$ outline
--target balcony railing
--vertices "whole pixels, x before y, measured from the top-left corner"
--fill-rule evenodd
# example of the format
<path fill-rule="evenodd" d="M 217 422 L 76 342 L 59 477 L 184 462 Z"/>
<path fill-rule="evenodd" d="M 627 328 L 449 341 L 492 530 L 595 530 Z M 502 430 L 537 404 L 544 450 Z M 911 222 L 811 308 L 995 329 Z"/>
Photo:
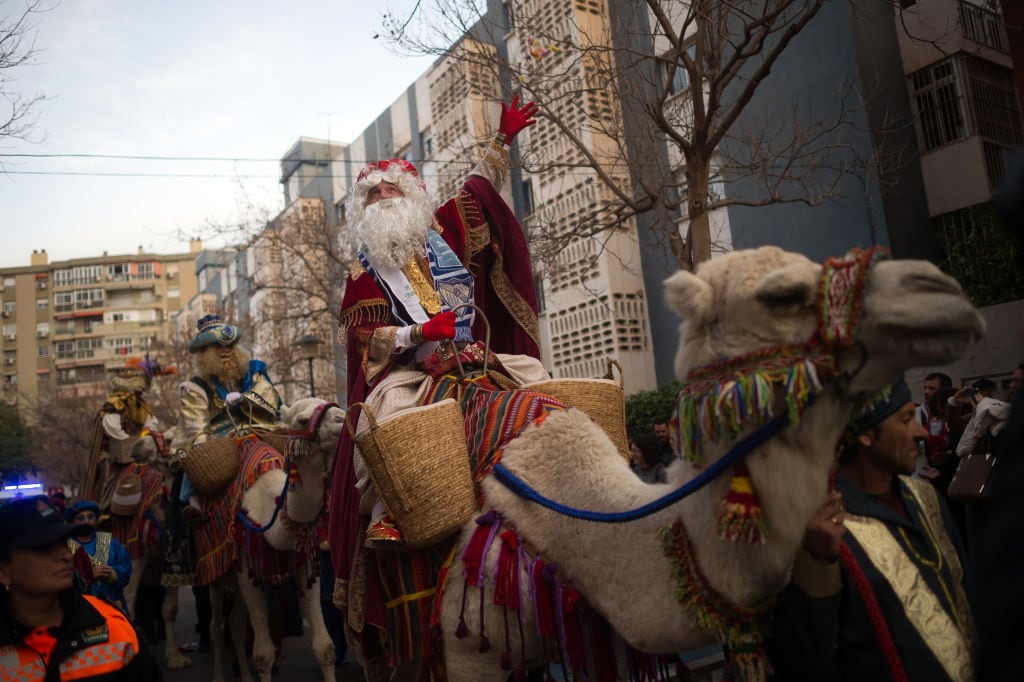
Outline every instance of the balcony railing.
<path fill-rule="evenodd" d="M 1007 39 L 1004 28 L 1002 18 L 999 13 L 990 10 L 970 3 L 963 0 L 958 1 L 958 14 L 964 37 L 980 44 L 1002 52 L 1007 52 Z"/>

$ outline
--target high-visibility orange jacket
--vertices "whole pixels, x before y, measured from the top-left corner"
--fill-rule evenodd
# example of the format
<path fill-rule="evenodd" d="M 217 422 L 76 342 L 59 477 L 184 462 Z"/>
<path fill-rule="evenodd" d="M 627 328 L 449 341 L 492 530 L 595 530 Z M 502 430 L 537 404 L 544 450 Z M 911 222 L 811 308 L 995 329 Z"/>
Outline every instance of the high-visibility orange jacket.
<path fill-rule="evenodd" d="M 82 595 L 72 589 L 59 595 L 65 618 L 59 628 L 32 628 L 11 620 L 4 599 L 0 599 L 0 682 L 29 681 L 40 680 L 44 682 L 82 682 L 87 681 L 124 682 L 139 680 L 162 680 L 162 674 L 151 654 L 140 643 L 135 631 L 123 613 L 113 606 L 95 597 Z"/>

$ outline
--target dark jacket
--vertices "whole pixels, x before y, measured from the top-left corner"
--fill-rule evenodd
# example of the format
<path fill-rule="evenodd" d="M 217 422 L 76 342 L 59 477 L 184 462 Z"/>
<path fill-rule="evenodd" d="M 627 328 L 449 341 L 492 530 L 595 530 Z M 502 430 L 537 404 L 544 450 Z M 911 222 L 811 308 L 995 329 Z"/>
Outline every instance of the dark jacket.
<path fill-rule="evenodd" d="M 118 609 L 96 598 L 83 596 L 72 589 L 61 594 L 60 599 L 64 612 L 63 622 L 54 635 L 56 640 L 47 666 L 38 651 L 24 642 L 33 629 L 11 620 L 5 597 L 0 599 L 0 668 L 13 679 L 51 682 L 92 681 L 115 682 L 160 682 L 162 674 L 154 658 L 140 642 L 130 623 Z"/>
<path fill-rule="evenodd" d="M 939 659 L 964 663 L 970 667 L 971 616 L 964 590 L 964 553 L 956 528 L 943 502 L 928 483 L 899 476 L 897 487 L 910 519 L 851 485 L 839 475 L 835 484 L 850 515 L 844 540 L 865 577 L 889 631 L 908 680 L 936 682 L 966 678 L 954 664 L 955 674 L 949 674 Z M 778 681 L 837 681 L 888 680 L 892 679 L 868 611 L 851 575 L 842 563 L 825 566 L 802 554 L 794 571 L 794 579 L 784 591 L 773 614 L 772 635 L 766 647 Z M 884 551 L 889 563 L 884 567 L 877 566 L 852 530 L 857 517 L 872 525 L 876 551 Z M 923 634 L 919 618 L 908 613 L 908 602 L 929 623 L 947 623 L 935 636 Z"/>

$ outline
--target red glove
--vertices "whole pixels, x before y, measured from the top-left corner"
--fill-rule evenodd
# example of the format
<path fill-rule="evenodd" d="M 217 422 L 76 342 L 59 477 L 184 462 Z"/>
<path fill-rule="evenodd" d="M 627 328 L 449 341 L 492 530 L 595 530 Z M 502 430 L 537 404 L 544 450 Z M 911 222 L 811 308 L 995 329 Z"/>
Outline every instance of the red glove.
<path fill-rule="evenodd" d="M 511 143 L 514 137 L 523 129 L 535 124 L 536 120 L 532 118 L 537 113 L 537 107 L 532 101 L 524 104 L 522 108 L 518 108 L 519 95 L 515 95 L 510 104 L 502 103 L 502 112 L 498 131 L 504 135 L 507 143 Z"/>
<path fill-rule="evenodd" d="M 454 311 L 446 311 L 440 313 L 422 325 L 421 332 L 422 336 L 425 341 L 438 341 L 455 339 L 455 324 L 456 316 Z"/>

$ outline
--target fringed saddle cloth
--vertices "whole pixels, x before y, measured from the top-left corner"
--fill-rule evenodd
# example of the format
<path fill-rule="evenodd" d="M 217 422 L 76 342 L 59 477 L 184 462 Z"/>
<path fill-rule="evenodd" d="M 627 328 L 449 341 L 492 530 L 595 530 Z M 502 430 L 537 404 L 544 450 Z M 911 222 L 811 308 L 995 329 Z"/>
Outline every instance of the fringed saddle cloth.
<path fill-rule="evenodd" d="M 317 572 L 317 540 L 315 531 L 305 536 L 299 552 L 279 552 L 270 547 L 258 532 L 248 529 L 235 514 L 241 507 L 243 495 L 261 476 L 270 471 L 284 469 L 284 460 L 281 454 L 271 446 L 251 435 L 238 440 L 240 463 L 239 473 L 225 491 L 218 496 L 204 499 L 204 508 L 209 514 L 209 521 L 195 529 L 196 561 L 194 579 L 196 585 L 207 585 L 229 571 L 239 557 L 238 546 L 243 546 L 246 572 L 255 584 L 278 583 L 301 568 L 305 570 L 304 583 L 308 586 Z M 280 512 L 276 522 L 283 522 Z"/>
<path fill-rule="evenodd" d="M 380 576 L 388 623 L 388 665 L 419 659 L 425 659 L 440 653 L 440 639 L 431 621 L 442 568 L 449 562 L 457 535 L 433 547 L 412 552 L 373 552 Z M 487 379 L 462 380 L 447 375 L 436 383 L 425 399 L 427 403 L 453 397 L 460 398 L 475 481 L 479 481 L 490 472 L 500 459 L 503 447 L 529 425 L 539 423 L 552 411 L 566 409 L 564 405 L 550 396 L 524 390 L 502 390 Z"/>
<path fill-rule="evenodd" d="M 165 536 L 165 532 L 158 523 L 154 510 L 166 511 L 166 491 L 162 477 L 154 467 L 139 463 L 131 463 L 124 468 L 118 478 L 118 482 L 126 476 L 135 475 L 141 479 L 141 498 L 136 512 L 130 517 L 112 515 L 111 520 L 111 531 L 113 536 L 127 548 L 130 558 L 137 559 L 143 556 L 147 548 L 157 548 L 162 546 Z"/>

